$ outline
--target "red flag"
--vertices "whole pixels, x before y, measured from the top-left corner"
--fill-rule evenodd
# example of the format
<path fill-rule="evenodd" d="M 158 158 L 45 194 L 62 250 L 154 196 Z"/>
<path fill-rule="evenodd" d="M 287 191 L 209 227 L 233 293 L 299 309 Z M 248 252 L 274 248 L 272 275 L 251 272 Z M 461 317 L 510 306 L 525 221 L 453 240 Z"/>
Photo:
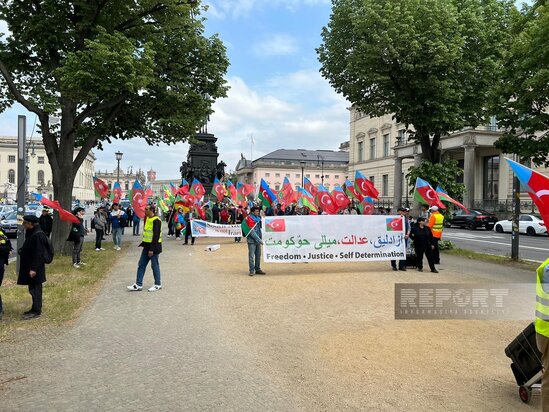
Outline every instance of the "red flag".
<path fill-rule="evenodd" d="M 97 192 L 99 196 L 99 197 L 104 198 L 108 196 L 108 193 L 109 189 L 107 184 L 102 180 L 94 176 L 93 181 L 94 187 Z"/>
<path fill-rule="evenodd" d="M 225 190 L 223 186 L 220 182 L 218 178 L 215 178 L 214 183 L 212 189 L 212 194 L 213 192 L 220 203 L 223 199 L 225 195 Z"/>
<path fill-rule="evenodd" d="M 334 200 L 330 194 L 324 186 L 320 185 L 318 189 L 316 197 L 318 206 L 322 209 L 322 211 L 328 214 L 337 214 L 337 207 Z"/>
<path fill-rule="evenodd" d="M 337 186 L 336 186 L 331 195 L 334 200 L 336 205 L 339 209 L 343 209 L 347 207 L 350 203 L 350 199 L 347 196 L 343 191 L 341 187 Z"/>
<path fill-rule="evenodd" d="M 285 232 L 286 229 L 285 224 L 285 220 L 281 218 L 276 218 L 272 219 L 266 218 L 265 221 L 265 231 L 268 232 Z"/>
<path fill-rule="evenodd" d="M 198 215 L 202 220 L 206 220 L 206 215 L 205 211 L 202 206 L 197 203 L 197 204 L 194 205 L 195 209 L 195 210 Z"/>
<path fill-rule="evenodd" d="M 200 200 L 204 195 L 206 191 L 205 190 L 203 186 L 199 180 L 195 178 L 192 183 L 192 191 L 196 198 Z"/>
<path fill-rule="evenodd" d="M 304 179 L 304 189 L 310 193 L 315 198 L 318 191 L 318 190 L 315 185 L 314 186 L 306 176 Z"/>
<path fill-rule="evenodd" d="M 140 182 L 136 179 L 133 186 L 132 191 L 131 200 L 131 204 L 135 214 L 141 219 L 144 219 L 145 215 L 145 207 L 147 204 L 147 197 Z"/>
<path fill-rule="evenodd" d="M 402 217 L 397 217 L 399 218 L 387 218 L 386 221 L 387 231 L 402 231 L 403 229 L 403 221 Z"/>
<path fill-rule="evenodd" d="M 227 189 L 229 192 L 229 197 L 234 201 L 238 200 L 237 199 L 237 192 L 236 188 L 230 180 L 228 180 L 227 183 Z"/>
<path fill-rule="evenodd" d="M 66 221 L 79 224 L 80 220 L 76 216 L 70 212 L 63 209 L 58 201 L 53 201 L 42 195 L 34 193 L 32 193 L 35 198 L 40 202 L 45 205 L 57 211 L 59 214 L 60 219 Z"/>
<path fill-rule="evenodd" d="M 365 177 L 358 169 L 355 173 L 355 189 L 364 196 L 369 196 L 375 199 L 379 199 L 378 198 L 379 193 L 372 182 Z"/>

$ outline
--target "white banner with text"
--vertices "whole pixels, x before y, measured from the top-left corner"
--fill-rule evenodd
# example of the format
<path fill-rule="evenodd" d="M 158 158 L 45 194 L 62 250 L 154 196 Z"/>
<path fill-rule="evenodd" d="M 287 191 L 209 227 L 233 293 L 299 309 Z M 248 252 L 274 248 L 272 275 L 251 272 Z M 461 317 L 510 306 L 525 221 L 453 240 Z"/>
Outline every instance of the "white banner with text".
<path fill-rule="evenodd" d="M 405 259 L 406 255 L 404 235 L 404 218 L 400 216 L 374 215 L 322 215 L 318 216 L 289 216 L 267 217 L 263 218 L 262 233 L 264 244 L 263 253 L 265 262 L 280 263 L 303 262 L 338 262 L 396 260 Z"/>
<path fill-rule="evenodd" d="M 217 224 L 201 220 L 193 219 L 191 221 L 191 230 L 192 236 L 197 237 L 242 237 L 242 232 L 240 224 L 234 224 L 230 225 L 222 224 Z"/>

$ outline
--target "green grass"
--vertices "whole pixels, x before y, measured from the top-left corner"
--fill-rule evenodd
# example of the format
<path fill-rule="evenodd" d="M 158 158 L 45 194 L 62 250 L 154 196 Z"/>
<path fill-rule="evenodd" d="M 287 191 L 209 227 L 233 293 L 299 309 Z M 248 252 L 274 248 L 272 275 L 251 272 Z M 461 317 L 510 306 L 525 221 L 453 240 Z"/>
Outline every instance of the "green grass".
<path fill-rule="evenodd" d="M 445 250 L 442 253 L 459 256 L 491 263 L 502 264 L 507 265 L 511 265 L 515 267 L 524 269 L 529 270 L 536 270 L 539 265 L 539 263 L 523 260 L 512 260 L 510 257 L 487 254 L 456 248 L 453 249 Z"/>
<path fill-rule="evenodd" d="M 71 256 L 56 255 L 53 262 L 46 266 L 46 273 L 47 281 L 44 285 L 43 294 L 43 313 L 40 319 L 28 321 L 21 320 L 22 313 L 31 307 L 32 301 L 27 286 L 17 285 L 16 264 L 14 262 L 7 266 L 2 286 L 0 292 L 2 296 L 4 311 L 3 319 L 0 323 L 0 341 L 7 339 L 16 330 L 24 330 L 35 329 L 50 326 L 59 326 L 76 319 L 80 313 L 96 295 L 117 258 L 120 257 L 120 253 L 112 250 L 112 242 L 102 242 L 106 250 L 99 252 L 95 251 L 95 242 L 85 242 L 81 256 L 83 262 L 88 263 L 79 269 L 73 268 Z"/>

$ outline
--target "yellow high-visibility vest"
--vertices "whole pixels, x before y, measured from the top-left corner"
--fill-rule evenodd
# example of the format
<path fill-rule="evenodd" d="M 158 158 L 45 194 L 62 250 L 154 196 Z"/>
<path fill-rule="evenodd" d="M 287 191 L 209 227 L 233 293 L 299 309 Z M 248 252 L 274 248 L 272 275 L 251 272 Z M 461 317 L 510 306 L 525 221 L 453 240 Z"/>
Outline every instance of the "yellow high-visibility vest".
<path fill-rule="evenodd" d="M 549 272 L 549 258 L 540 265 L 536 271 L 536 313 L 535 326 L 536 332 L 549 338 L 549 293 L 546 293 L 543 288 L 543 277 L 545 273 Z"/>
<path fill-rule="evenodd" d="M 429 225 L 431 229 L 433 236 L 434 237 L 440 239 L 442 236 L 444 217 L 441 213 L 437 211 L 438 212 L 433 212 L 430 218 Z"/>
<path fill-rule="evenodd" d="M 152 243 L 153 235 L 153 224 L 155 220 L 160 220 L 158 216 L 152 216 L 154 217 L 147 218 L 145 224 L 144 223 L 143 236 L 143 242 L 148 243 Z M 162 234 L 160 231 L 160 236 L 158 242 L 161 243 L 162 241 Z"/>

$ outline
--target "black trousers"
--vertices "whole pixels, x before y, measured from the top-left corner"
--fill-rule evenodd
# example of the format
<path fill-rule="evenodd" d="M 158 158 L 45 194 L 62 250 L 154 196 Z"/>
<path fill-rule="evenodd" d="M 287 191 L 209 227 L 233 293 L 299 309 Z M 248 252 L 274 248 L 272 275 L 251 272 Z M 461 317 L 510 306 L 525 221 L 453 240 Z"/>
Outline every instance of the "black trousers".
<path fill-rule="evenodd" d="M 32 306 L 31 310 L 34 312 L 41 313 L 42 309 L 42 295 L 43 287 L 42 283 L 36 283 L 28 285 L 28 289 L 30 294 L 32 298 Z"/>
<path fill-rule="evenodd" d="M 0 288 L 1 286 L 3 281 L 5 269 L 5 266 L 3 262 L 1 262 L 0 265 Z M 0 296 L 0 313 L 3 312 L 3 307 L 1 294 Z"/>
<path fill-rule="evenodd" d="M 102 229 L 95 229 L 96 233 L 96 237 L 95 244 L 96 249 L 100 249 L 102 246 L 101 242 L 104 234 L 104 230 Z"/>
<path fill-rule="evenodd" d="M 402 260 L 398 260 L 398 269 L 406 269 L 406 259 Z M 391 264 L 392 268 L 396 268 L 397 266 L 396 264 L 397 260 L 391 260 Z"/>
<path fill-rule="evenodd" d="M 192 237 L 191 234 L 191 226 L 190 221 L 186 223 L 185 238 L 184 244 L 188 244 L 188 240 L 190 236 L 191 238 L 191 244 L 194 244 L 195 240 L 195 237 Z"/>
<path fill-rule="evenodd" d="M 423 269 L 423 257 L 425 253 L 429 266 L 431 270 L 435 270 L 433 255 L 431 247 L 431 245 L 429 245 L 425 247 L 417 246 L 416 245 L 415 250 L 417 257 L 417 268 L 419 269 Z"/>
<path fill-rule="evenodd" d="M 439 243 L 440 239 L 439 238 L 433 237 L 432 242 L 432 244 L 434 247 L 432 251 L 433 251 L 433 259 L 435 264 L 439 264 L 440 262 L 439 247 Z"/>

